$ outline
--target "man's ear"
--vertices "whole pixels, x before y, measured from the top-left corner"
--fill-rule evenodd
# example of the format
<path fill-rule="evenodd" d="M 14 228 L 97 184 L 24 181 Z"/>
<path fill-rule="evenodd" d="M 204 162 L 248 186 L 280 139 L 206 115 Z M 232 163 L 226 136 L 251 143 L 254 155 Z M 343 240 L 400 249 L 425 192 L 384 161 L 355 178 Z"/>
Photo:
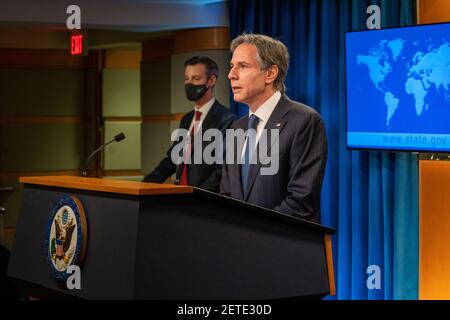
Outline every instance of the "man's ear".
<path fill-rule="evenodd" d="M 210 75 L 212 76 L 208 79 L 207 83 L 209 88 L 214 87 L 216 83 L 217 79 L 216 75 Z"/>
<path fill-rule="evenodd" d="M 265 72 L 266 75 L 265 80 L 266 84 L 270 84 L 274 82 L 277 77 L 278 77 L 279 69 L 277 65 L 271 65 Z"/>

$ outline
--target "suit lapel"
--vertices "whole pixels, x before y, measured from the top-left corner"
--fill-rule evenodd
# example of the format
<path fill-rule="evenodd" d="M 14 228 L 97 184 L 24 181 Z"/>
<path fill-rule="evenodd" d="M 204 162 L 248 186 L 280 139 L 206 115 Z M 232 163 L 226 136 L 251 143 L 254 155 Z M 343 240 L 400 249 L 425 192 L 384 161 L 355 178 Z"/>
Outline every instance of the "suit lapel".
<path fill-rule="evenodd" d="M 269 119 L 263 130 L 267 130 L 267 143 L 270 144 L 267 149 L 267 154 L 264 156 L 268 157 L 267 156 L 271 150 L 272 146 L 271 139 L 271 129 L 278 129 L 280 134 L 285 125 L 287 121 L 284 117 L 289 111 L 288 99 L 283 95 L 282 95 L 274 110 Z M 248 180 L 246 193 L 244 196 L 244 201 L 247 201 L 247 199 L 253 186 L 263 161 L 261 161 L 266 159 L 261 159 L 255 164 L 250 166 L 250 168 Z M 258 142 L 257 149 L 253 157 L 258 156 L 259 146 L 259 140 Z M 274 143 L 278 143 L 275 140 Z"/>
<path fill-rule="evenodd" d="M 234 171 L 229 173 L 229 174 L 234 176 L 234 179 L 232 176 L 231 180 L 234 181 L 238 181 L 237 186 L 239 190 L 238 191 L 238 192 L 240 196 L 240 200 L 244 199 L 243 188 L 242 189 L 241 176 L 241 166 L 239 161 L 240 161 L 243 149 L 238 147 L 237 139 L 236 138 L 233 144 L 234 150 L 234 156 L 235 156 L 233 160 L 236 165 L 229 166 L 231 172 L 232 169 Z M 236 123 L 234 126 L 234 130 L 241 129 L 245 131 L 247 129 L 248 119 L 248 115 L 247 115 Z"/>
<path fill-rule="evenodd" d="M 185 116 L 180 123 L 180 124 L 179 128 L 187 130 L 189 130 L 190 123 L 191 123 L 194 116 L 194 111 L 190 111 L 190 112 L 186 114 L 186 118 Z M 181 162 L 176 168 L 176 172 L 175 177 L 176 181 L 179 181 L 181 177 L 183 165 L 183 162 Z"/>
<path fill-rule="evenodd" d="M 203 132 L 208 129 L 211 128 L 213 123 L 215 119 L 215 114 L 217 111 L 218 106 L 218 101 L 216 100 L 209 111 L 202 123 L 201 127 Z"/>
<path fill-rule="evenodd" d="M 181 124 L 180 122 L 180 128 L 188 130 L 194 116 L 194 111 L 190 111 L 183 120 Z"/>

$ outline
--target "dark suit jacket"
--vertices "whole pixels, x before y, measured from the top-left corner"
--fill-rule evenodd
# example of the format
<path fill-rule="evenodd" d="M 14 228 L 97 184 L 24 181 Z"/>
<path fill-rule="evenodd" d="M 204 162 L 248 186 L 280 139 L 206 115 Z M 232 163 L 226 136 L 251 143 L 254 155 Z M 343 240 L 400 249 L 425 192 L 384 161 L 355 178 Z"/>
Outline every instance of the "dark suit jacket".
<path fill-rule="evenodd" d="M 273 175 L 260 175 L 261 166 L 270 166 L 260 163 L 250 165 L 249 175 L 246 194 L 243 194 L 243 189 L 241 183 L 240 165 L 235 160 L 234 164 L 224 164 L 223 168 L 221 186 L 221 194 L 253 204 L 283 213 L 316 222 L 320 222 L 320 197 L 321 189 L 327 157 L 327 141 L 324 126 L 320 115 L 313 109 L 307 106 L 293 101 L 283 94 L 267 122 L 265 129 L 279 129 L 279 171 Z M 248 115 L 233 123 L 232 129 L 247 129 Z M 275 154 L 277 148 L 268 147 L 269 155 Z M 234 154 L 240 157 L 242 150 L 236 148 Z"/>
<path fill-rule="evenodd" d="M 215 192 L 219 192 L 222 169 L 222 165 L 216 164 L 207 165 L 209 164 L 201 163 L 203 164 L 187 164 L 187 179 L 189 185 Z M 208 129 L 214 128 L 220 130 L 225 134 L 225 130 L 229 128 L 236 118 L 236 115 L 232 113 L 229 109 L 220 104 L 217 100 L 212 106 L 202 124 L 202 131 L 204 132 Z M 180 140 L 174 142 L 168 151 L 166 156 L 152 172 L 144 178 L 144 182 L 162 183 L 176 172 L 176 179 L 175 183 L 178 184 L 181 178 L 183 164 L 176 166 L 171 159 L 171 153 L 173 148 Z M 180 123 L 180 128 L 188 130 L 194 115 L 194 109 L 192 111 L 183 116 Z M 201 148 L 204 149 L 210 144 L 204 141 Z"/>

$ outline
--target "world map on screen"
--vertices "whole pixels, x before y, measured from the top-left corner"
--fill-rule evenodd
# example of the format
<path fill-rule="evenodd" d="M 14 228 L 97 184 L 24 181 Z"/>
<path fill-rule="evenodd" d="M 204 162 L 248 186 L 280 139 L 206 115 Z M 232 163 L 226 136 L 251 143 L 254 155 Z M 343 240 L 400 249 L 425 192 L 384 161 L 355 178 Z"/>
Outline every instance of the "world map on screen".
<path fill-rule="evenodd" d="M 393 39 L 384 39 L 380 41 L 365 54 L 356 55 L 356 64 L 366 67 L 367 74 L 372 84 L 383 98 L 386 114 L 385 124 L 387 128 L 391 127 L 391 122 L 402 101 L 410 96 L 414 99 L 414 107 L 415 115 L 419 117 L 430 108 L 436 108 L 438 104 L 447 101 L 450 105 L 450 43 L 445 41 L 436 46 L 431 41 L 407 43 L 404 39 L 397 38 Z M 405 77 L 388 77 L 397 68 L 396 72 L 402 72 Z M 390 83 L 400 79 L 406 79 L 399 83 Z"/>

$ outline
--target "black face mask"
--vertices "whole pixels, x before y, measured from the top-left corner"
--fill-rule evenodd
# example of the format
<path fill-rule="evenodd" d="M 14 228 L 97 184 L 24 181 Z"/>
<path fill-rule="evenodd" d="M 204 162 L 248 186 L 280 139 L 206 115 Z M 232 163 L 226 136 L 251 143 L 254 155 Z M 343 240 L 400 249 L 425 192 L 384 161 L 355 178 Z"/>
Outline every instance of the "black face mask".
<path fill-rule="evenodd" d="M 202 98 L 208 89 L 207 85 L 206 84 L 200 85 L 196 85 L 188 83 L 186 84 L 185 85 L 185 93 L 188 100 L 192 101 L 196 101 Z"/>

